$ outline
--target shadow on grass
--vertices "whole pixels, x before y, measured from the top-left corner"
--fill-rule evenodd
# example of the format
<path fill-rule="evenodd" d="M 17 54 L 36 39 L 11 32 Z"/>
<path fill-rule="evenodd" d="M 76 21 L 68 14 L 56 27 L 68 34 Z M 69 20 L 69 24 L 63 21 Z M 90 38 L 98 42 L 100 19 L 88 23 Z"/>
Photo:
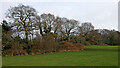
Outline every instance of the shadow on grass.
<path fill-rule="evenodd" d="M 102 49 L 99 49 L 95 48 L 97 49 L 93 48 L 86 48 L 85 51 L 106 51 L 117 52 L 118 51 L 117 47 L 116 49 L 110 49 L 106 48 Z M 119 49 L 119 51 L 120 51 L 120 50 Z"/>
<path fill-rule="evenodd" d="M 4 68 L 119 68 L 119 66 L 3 66 L 5 67 L 1 67 Z"/>

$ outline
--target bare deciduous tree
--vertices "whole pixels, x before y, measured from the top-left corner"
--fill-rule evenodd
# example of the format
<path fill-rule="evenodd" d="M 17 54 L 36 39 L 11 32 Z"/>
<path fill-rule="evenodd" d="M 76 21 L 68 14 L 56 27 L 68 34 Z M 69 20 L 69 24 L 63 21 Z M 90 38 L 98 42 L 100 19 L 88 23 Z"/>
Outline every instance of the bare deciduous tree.
<path fill-rule="evenodd" d="M 82 25 L 80 26 L 80 30 L 81 34 L 82 32 L 86 34 L 90 32 L 92 30 L 94 30 L 94 26 L 90 23 L 88 22 L 84 22 L 86 23 L 82 23 Z"/>
<path fill-rule="evenodd" d="M 73 31 L 78 25 L 79 22 L 75 20 L 72 19 L 70 20 L 66 18 L 62 18 L 63 24 L 61 26 L 62 30 L 61 31 L 63 35 L 69 38 L 70 35 Z"/>
<path fill-rule="evenodd" d="M 24 31 L 25 32 L 25 36 L 27 40 L 28 39 L 28 35 L 29 35 L 31 30 L 31 26 L 32 26 L 35 20 L 35 15 L 36 17 L 37 13 L 35 9 L 29 6 L 21 5 L 19 5 L 15 7 L 10 7 L 12 8 L 8 9 L 7 17 L 10 19 L 11 23 L 12 21 L 11 26 L 13 26 L 13 30 L 15 30 L 15 32 L 19 32 Z"/>

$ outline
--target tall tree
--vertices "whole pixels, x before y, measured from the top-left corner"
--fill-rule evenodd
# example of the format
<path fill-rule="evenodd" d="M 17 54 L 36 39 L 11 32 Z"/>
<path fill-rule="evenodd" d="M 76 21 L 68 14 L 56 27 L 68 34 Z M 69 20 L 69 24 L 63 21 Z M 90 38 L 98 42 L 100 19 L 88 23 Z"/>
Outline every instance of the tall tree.
<path fill-rule="evenodd" d="M 51 14 L 43 14 L 42 13 L 41 18 L 43 25 L 44 33 L 48 33 L 52 31 L 50 30 L 52 30 L 55 18 L 55 16 Z"/>
<path fill-rule="evenodd" d="M 9 49 L 11 46 L 10 41 L 11 43 L 12 38 L 11 37 L 12 33 L 11 28 L 8 24 L 6 20 L 3 20 L 2 25 L 2 42 L 3 46 L 2 44 L 3 50 L 5 49 Z"/>
<path fill-rule="evenodd" d="M 42 14 L 39 16 L 39 14 L 36 18 L 36 25 L 38 26 L 36 26 L 39 30 L 40 33 L 43 37 L 43 35 L 51 32 L 53 28 L 53 26 L 55 22 L 55 16 L 49 13 L 50 14 L 44 14 L 46 13 Z"/>
<path fill-rule="evenodd" d="M 82 24 L 79 28 L 79 32 L 82 33 L 84 33 L 86 35 L 87 34 L 92 30 L 94 30 L 94 26 L 90 23 L 88 22 L 84 22 L 86 23 L 82 23 Z"/>
<path fill-rule="evenodd" d="M 32 26 L 35 20 L 35 15 L 36 17 L 37 13 L 35 9 L 29 6 L 21 5 L 20 3 L 20 5 L 13 7 L 12 6 L 9 10 L 8 8 L 8 13 L 6 14 L 7 18 L 9 18 L 12 23 L 11 22 L 11 26 L 13 26 L 13 29 L 14 31 L 19 33 L 19 32 L 23 31 L 25 35 L 26 39 L 28 39 L 28 35 L 29 35 L 31 30 L 31 26 Z"/>
<path fill-rule="evenodd" d="M 62 21 L 60 17 L 56 17 L 53 15 L 49 13 L 50 14 L 44 14 L 46 13 L 43 14 L 39 16 L 40 15 L 36 16 L 36 27 L 38 31 L 39 29 L 39 35 L 40 33 L 42 37 L 43 35 L 51 33 L 55 34 L 59 34 L 60 32 L 61 27 L 60 29 L 62 22 Z"/>
<path fill-rule="evenodd" d="M 101 43 L 101 36 L 99 32 L 98 34 L 98 30 L 93 30 L 91 31 L 90 32 L 90 33 L 86 35 L 86 41 L 87 41 L 92 45 L 100 45 Z"/>
<path fill-rule="evenodd" d="M 70 35 L 74 30 L 77 26 L 78 26 L 79 22 L 73 19 L 70 20 L 66 18 L 62 18 L 63 24 L 62 22 L 61 29 L 62 27 L 61 31 L 64 36 L 65 36 L 68 40 Z"/>
<path fill-rule="evenodd" d="M 119 41 L 119 37 L 118 33 L 114 30 L 112 30 L 109 35 L 109 44 L 112 45 L 116 45 L 120 43 L 118 43 Z"/>

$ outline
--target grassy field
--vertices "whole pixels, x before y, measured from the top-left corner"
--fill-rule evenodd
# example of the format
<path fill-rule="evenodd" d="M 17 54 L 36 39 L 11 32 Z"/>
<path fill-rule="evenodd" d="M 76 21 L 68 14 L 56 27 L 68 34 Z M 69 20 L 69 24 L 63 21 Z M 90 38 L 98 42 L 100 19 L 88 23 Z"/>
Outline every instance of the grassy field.
<path fill-rule="evenodd" d="M 20 56 L 15 56 L 3 57 L 2 60 L 3 60 L 2 62 L 3 66 L 118 66 L 118 50 L 117 52 L 118 46 L 87 46 L 85 50 L 84 51 L 70 52 L 62 52 L 56 53 L 40 54 L 36 55 Z"/>

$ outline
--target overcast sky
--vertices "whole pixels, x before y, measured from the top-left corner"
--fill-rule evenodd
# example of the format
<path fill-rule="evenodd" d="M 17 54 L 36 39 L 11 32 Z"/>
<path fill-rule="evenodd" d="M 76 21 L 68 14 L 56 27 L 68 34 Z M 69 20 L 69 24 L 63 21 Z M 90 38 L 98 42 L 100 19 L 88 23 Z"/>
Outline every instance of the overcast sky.
<path fill-rule="evenodd" d="M 79 1 L 70 0 L 68 3 L 68 0 L 65 2 L 63 1 L 65 0 L 63 0 L 59 2 L 58 2 L 59 0 L 57 2 L 54 0 L 50 0 L 49 2 L 45 0 L 43 1 L 44 0 L 39 1 L 33 0 L 30 1 L 26 0 L 24 2 L 20 0 L 19 2 L 18 0 L 14 1 L 5 0 L 2 2 L 0 2 L 0 21 L 3 21 L 1 20 L 6 19 L 5 16 L 5 12 L 7 12 L 7 9 L 11 7 L 9 6 L 17 6 L 18 4 L 22 4 L 29 5 L 37 10 L 39 14 L 46 13 L 50 13 L 56 15 L 54 16 L 67 17 L 69 19 L 74 19 L 80 21 L 81 23 L 86 22 L 90 22 L 96 27 L 94 28 L 100 29 L 98 28 L 102 29 L 104 28 L 107 29 L 113 29 L 118 30 L 118 0 L 77 0 Z"/>

